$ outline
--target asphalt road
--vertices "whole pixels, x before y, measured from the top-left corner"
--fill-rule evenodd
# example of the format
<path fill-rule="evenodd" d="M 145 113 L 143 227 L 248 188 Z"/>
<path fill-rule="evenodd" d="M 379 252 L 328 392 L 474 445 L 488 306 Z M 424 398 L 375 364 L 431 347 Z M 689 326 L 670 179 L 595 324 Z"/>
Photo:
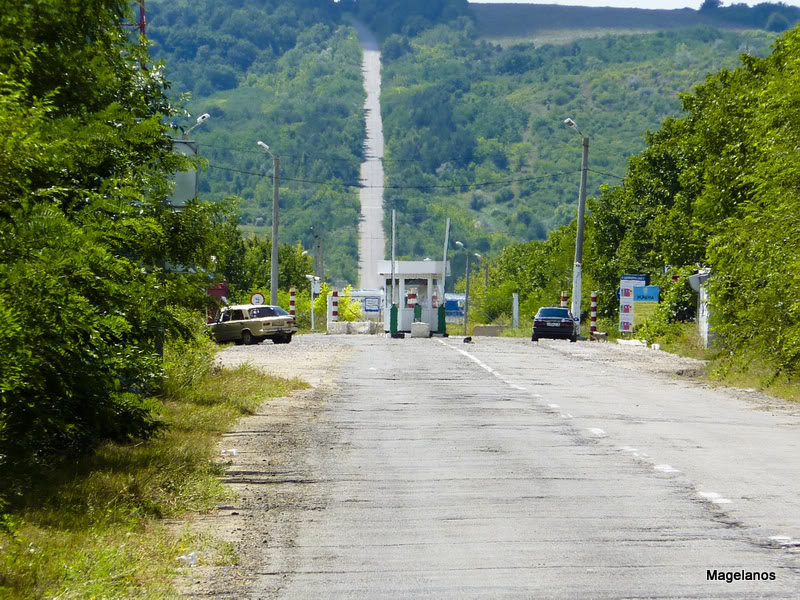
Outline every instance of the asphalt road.
<path fill-rule="evenodd" d="M 291 535 L 274 537 L 260 552 L 251 598 L 800 598 L 800 444 L 798 411 L 747 392 L 734 393 L 659 374 L 640 359 L 649 349 L 622 350 L 601 344 L 478 338 L 475 344 L 463 344 L 459 338 L 390 340 L 380 337 L 338 336 L 334 342 L 345 346 L 333 386 L 318 415 L 303 426 L 308 446 L 292 478 L 272 482 L 271 494 L 300 493 L 306 500 L 269 512 Z M 765 573 L 768 581 L 708 581 L 708 569 L 732 574 Z M 256 348 L 276 358 L 278 350 L 265 344 Z M 302 350 L 302 336 L 291 347 Z"/>
<path fill-rule="evenodd" d="M 381 81 L 381 56 L 378 43 L 370 30 L 360 22 L 353 20 L 363 51 L 362 69 L 364 86 L 367 95 L 364 107 L 366 118 L 365 161 L 360 166 L 360 180 L 363 187 L 360 192 L 361 215 L 359 225 L 359 284 L 362 289 L 378 289 L 383 286 L 377 274 L 377 261 L 384 260 L 385 244 L 383 227 L 384 141 L 380 103 Z"/>

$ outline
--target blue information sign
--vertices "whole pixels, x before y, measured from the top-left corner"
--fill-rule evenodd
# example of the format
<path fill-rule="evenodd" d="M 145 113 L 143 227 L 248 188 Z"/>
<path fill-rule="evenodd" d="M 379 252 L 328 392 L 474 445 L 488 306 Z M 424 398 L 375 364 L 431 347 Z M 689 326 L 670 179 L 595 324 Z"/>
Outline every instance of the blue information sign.
<path fill-rule="evenodd" d="M 658 302 L 660 289 L 659 286 L 641 286 L 634 288 L 634 302 Z"/>

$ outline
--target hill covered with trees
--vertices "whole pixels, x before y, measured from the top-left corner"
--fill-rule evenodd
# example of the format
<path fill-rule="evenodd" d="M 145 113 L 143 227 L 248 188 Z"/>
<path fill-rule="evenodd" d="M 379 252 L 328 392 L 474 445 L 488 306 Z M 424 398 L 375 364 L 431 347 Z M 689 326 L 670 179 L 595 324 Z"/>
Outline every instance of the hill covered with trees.
<path fill-rule="evenodd" d="M 481 253 L 497 251 L 511 240 L 544 239 L 550 231 L 571 221 L 575 216 L 582 148 L 580 137 L 562 124 L 567 117 L 574 119 L 582 133 L 590 138 L 589 194 L 598 194 L 603 184 L 617 182 L 624 174 L 629 157 L 644 148 L 643 132 L 656 129 L 665 118 L 682 113 L 677 93 L 702 80 L 706 73 L 736 64 L 739 54 L 768 55 L 772 35 L 702 28 L 579 40 L 567 45 L 517 45 L 503 49 L 479 39 L 471 21 L 465 18 L 437 26 L 411 38 L 391 34 L 385 41 L 383 109 L 386 141 L 387 208 L 397 208 L 403 225 L 428 236 L 402 237 L 401 254 L 416 255 L 438 252 L 444 214 L 457 215 L 457 235 Z"/>
<path fill-rule="evenodd" d="M 711 322 L 718 335 L 716 347 L 726 366 L 746 367 L 752 363 L 771 380 L 795 381 L 800 371 L 800 328 L 798 322 L 800 223 L 800 201 L 795 149 L 800 141 L 797 112 L 800 77 L 800 29 L 782 35 L 771 54 L 763 59 L 744 55 L 738 68 L 719 70 L 681 97 L 683 116 L 667 119 L 660 128 L 647 136 L 644 150 L 630 159 L 623 181 L 604 188 L 589 204 L 584 261 L 584 308 L 591 289 L 600 290 L 600 314 L 616 317 L 618 304 L 614 294 L 621 273 L 648 273 L 662 288 L 662 301 L 656 312 L 639 333 L 650 340 L 669 335 L 677 323 L 695 319 L 697 295 L 689 287 L 686 276 L 702 268 L 710 268 Z M 509 291 L 520 291 L 528 315 L 539 305 L 555 301 L 559 289 L 568 289 L 575 236 L 574 222 L 551 232 L 547 240 L 510 245 L 502 251 L 492 271 L 488 294 L 482 291 L 482 313 L 489 318 L 510 310 Z"/>
<path fill-rule="evenodd" d="M 707 27 L 679 28 L 645 34 L 613 35 L 549 45 L 526 43 L 503 47 L 481 37 L 483 18 L 463 0 L 338 2 L 257 1 L 176 3 L 154 0 L 148 3 L 149 34 L 155 55 L 165 60 L 173 92 L 192 91 L 191 113 L 209 112 L 213 118 L 193 133 L 211 166 L 200 178 L 200 196 L 217 201 L 238 195 L 242 230 L 268 236 L 271 220 L 271 160 L 254 145 L 261 138 L 281 159 L 281 239 L 311 248 L 314 232 L 323 235 L 327 273 L 333 279 L 351 281 L 356 279 L 359 162 L 363 159 L 364 122 L 359 49 L 355 33 L 347 20 L 351 14 L 370 24 L 383 38 L 384 74 L 383 104 L 386 143 L 387 209 L 397 208 L 400 214 L 400 255 L 417 257 L 439 254 L 445 216 L 453 217 L 457 234 L 479 251 L 493 254 L 512 241 L 540 239 L 572 218 L 577 194 L 581 141 L 561 125 L 570 116 L 591 139 L 591 193 L 622 175 L 629 157 L 644 148 L 643 131 L 657 129 L 665 118 L 682 112 L 676 93 L 702 80 L 706 73 L 734 65 L 741 52 L 764 57 L 775 35 L 762 31 L 737 31 Z M 697 11 L 666 11 L 690 13 L 700 24 L 712 18 Z"/>

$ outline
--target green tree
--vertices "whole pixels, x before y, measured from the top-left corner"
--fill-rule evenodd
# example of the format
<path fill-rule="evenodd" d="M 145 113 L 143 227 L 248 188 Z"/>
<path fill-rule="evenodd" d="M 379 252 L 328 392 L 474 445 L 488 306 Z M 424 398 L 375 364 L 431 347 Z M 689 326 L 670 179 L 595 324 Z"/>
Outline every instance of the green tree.
<path fill-rule="evenodd" d="M 158 390 L 161 364 L 156 350 L 163 339 L 189 333 L 174 311 L 178 307 L 204 307 L 206 274 L 172 274 L 163 268 L 169 264 L 209 268 L 221 214 L 217 207 L 191 203 L 184 212 L 175 213 L 166 205 L 171 173 L 186 166 L 186 160 L 173 153 L 165 118 L 171 114 L 161 67 L 151 63 L 143 47 L 129 40 L 127 3 L 114 0 L 94 0 L 78 3 L 56 0 L 34 0 L 5 7 L 0 17 L 0 251 L 0 313 L 9 318 L 0 322 L 0 342 L 15 366 L 4 368 L 0 392 L 0 476 L 60 452 L 79 452 L 106 439 L 122 440 L 153 435 L 160 427 L 155 403 L 148 397 Z"/>

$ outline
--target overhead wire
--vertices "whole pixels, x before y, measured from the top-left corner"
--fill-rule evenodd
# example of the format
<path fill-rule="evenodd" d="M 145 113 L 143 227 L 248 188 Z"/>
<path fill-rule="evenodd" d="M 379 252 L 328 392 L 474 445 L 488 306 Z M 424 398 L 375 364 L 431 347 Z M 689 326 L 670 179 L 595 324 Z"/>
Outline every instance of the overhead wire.
<path fill-rule="evenodd" d="M 418 158 L 396 158 L 378 157 L 369 155 L 362 157 L 353 156 L 353 157 L 344 158 L 328 155 L 321 155 L 306 153 L 275 153 L 280 157 L 294 157 L 343 162 L 350 162 L 356 160 L 360 163 L 376 161 L 387 162 L 428 162 L 430 159 Z M 243 153 L 252 154 L 263 155 L 263 151 L 223 146 L 215 144 L 199 143 L 198 146 Z M 460 161 L 464 157 L 452 157 L 454 158 L 436 159 L 439 164 L 455 161 Z"/>
<path fill-rule="evenodd" d="M 342 183 L 344 187 L 363 189 L 454 189 L 491 186 L 496 185 L 506 185 L 529 181 L 540 181 L 574 173 L 581 172 L 579 168 L 540 176 L 536 176 L 485 182 L 468 182 L 456 184 L 418 185 L 414 186 L 400 185 L 385 185 L 379 186 L 356 183 Z M 208 164 L 210 168 L 239 173 L 253 176 L 264 177 L 265 174 L 212 164 Z M 332 180 L 319 181 L 287 177 L 281 177 L 281 180 L 316 185 L 330 184 Z"/>
<path fill-rule="evenodd" d="M 625 177 L 622 177 L 615 174 L 609 173 L 604 172 L 590 168 L 587 168 L 587 172 L 588 171 L 601 175 L 614 178 L 621 180 L 625 180 Z"/>

